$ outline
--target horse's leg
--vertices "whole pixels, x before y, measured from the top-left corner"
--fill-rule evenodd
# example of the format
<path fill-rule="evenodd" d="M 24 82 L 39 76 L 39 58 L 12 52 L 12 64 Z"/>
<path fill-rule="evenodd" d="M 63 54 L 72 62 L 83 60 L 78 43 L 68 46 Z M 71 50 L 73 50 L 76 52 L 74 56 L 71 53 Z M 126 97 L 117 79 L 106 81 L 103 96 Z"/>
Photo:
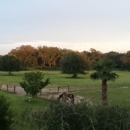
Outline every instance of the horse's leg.
<path fill-rule="evenodd" d="M 60 94 L 58 98 L 57 97 L 58 101 L 62 100 L 60 99 L 63 98 L 63 94 Z"/>
<path fill-rule="evenodd" d="M 72 93 L 72 100 L 71 100 L 74 105 L 74 95 Z"/>
<path fill-rule="evenodd" d="M 63 96 L 62 99 L 62 100 L 65 104 L 67 100 L 65 96 Z"/>
<path fill-rule="evenodd" d="M 66 97 L 66 101 L 67 103 L 71 102 L 71 98 L 70 97 Z"/>

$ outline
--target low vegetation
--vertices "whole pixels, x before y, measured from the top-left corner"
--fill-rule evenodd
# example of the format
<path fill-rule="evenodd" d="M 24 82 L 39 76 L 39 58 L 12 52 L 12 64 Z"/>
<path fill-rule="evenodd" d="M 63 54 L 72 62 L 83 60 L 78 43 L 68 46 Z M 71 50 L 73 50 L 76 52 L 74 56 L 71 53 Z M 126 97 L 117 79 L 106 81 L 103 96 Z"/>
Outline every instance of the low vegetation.
<path fill-rule="evenodd" d="M 113 105 L 109 105 L 105 106 L 99 103 L 95 102 L 82 102 L 78 104 L 75 104 L 75 105 L 57 102 L 52 102 L 50 106 L 46 109 L 28 109 L 25 111 L 24 112 L 22 117 L 23 123 L 26 122 L 26 126 L 28 124 L 32 130 L 32 128 L 33 128 L 41 130 L 129 130 L 130 128 L 130 112 L 129 108 L 123 107 L 123 108 L 119 106 Z"/>
<path fill-rule="evenodd" d="M 11 126 L 11 125 L 13 122 L 13 112 L 10 107 L 10 104 L 7 100 L 3 95 L 0 95 L 0 130 L 9 130 Z"/>
<path fill-rule="evenodd" d="M 21 115 L 23 112 L 24 111 L 28 108 L 29 110 L 29 108 L 33 109 L 40 108 L 44 109 L 48 107 L 50 103 L 50 101 L 46 99 L 36 98 L 30 101 L 28 100 L 28 96 L 24 95 L 26 96 L 14 94 L 2 91 L 0 91 L 0 95 L 5 95 L 3 96 L 7 99 L 6 100 L 10 105 L 9 110 L 13 111 L 12 112 L 13 119 L 13 123 L 11 125 L 9 124 L 11 129 L 12 129 L 13 130 L 29 130 L 29 128 L 28 127 L 22 128 L 21 125 L 23 121 L 21 119 Z M 0 113 L 3 112 L 3 108 L 1 104 L 0 107 L 2 110 L 1 109 Z M 5 130 L 11 130 L 9 129 L 5 129 Z M 1 129 L 0 130 L 4 130 L 4 129 Z M 0 125 L 2 125 L 1 122 Z M 36 130 L 34 129 L 33 129 L 31 130 Z M 4 121 L 3 118 L 2 120 Z M 5 110 L 6 112 L 6 109 Z M 2 116 L 1 117 L 2 119 Z M 6 125 L 6 122 L 5 123 Z M 4 123 L 3 124 L 4 126 Z"/>

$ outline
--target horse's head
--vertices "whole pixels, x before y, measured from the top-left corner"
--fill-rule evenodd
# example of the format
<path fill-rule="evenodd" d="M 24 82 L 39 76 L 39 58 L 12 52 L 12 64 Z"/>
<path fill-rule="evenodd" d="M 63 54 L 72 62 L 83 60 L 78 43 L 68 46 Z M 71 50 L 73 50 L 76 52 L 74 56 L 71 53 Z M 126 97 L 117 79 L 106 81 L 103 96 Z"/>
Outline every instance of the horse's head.
<path fill-rule="evenodd" d="M 64 100 L 66 103 L 67 100 L 72 102 L 73 104 L 74 102 L 74 95 L 69 93 L 68 94 L 65 92 L 62 93 L 62 95 L 61 93 L 57 99 L 60 101 L 61 98 L 63 102 Z"/>
<path fill-rule="evenodd" d="M 57 99 L 60 100 L 62 98 L 63 98 L 64 93 L 62 93 L 62 95 L 61 93 Z"/>

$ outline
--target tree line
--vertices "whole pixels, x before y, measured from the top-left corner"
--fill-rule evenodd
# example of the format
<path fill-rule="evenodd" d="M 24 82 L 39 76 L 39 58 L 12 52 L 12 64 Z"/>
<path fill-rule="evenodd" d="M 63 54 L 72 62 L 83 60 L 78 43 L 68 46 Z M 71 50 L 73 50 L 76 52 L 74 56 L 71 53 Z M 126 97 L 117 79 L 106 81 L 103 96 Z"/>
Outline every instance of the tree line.
<path fill-rule="evenodd" d="M 21 65 L 21 68 L 24 69 L 31 68 L 35 68 L 39 66 L 42 68 L 44 68 L 49 67 L 50 69 L 60 67 L 60 62 L 65 56 L 71 52 L 73 52 L 79 55 L 84 61 L 86 63 L 87 69 L 91 69 L 94 63 L 101 60 L 106 59 L 110 59 L 114 61 L 117 65 L 116 67 L 117 69 L 128 70 L 130 69 L 130 51 L 128 51 L 125 53 L 121 53 L 113 51 L 106 53 L 101 53 L 101 52 L 96 50 L 96 49 L 91 48 L 89 51 L 85 51 L 81 52 L 75 51 L 68 49 L 63 49 L 56 47 L 39 46 L 36 48 L 35 48 L 30 45 L 23 45 L 12 50 L 6 55 L 13 56 L 19 60 Z M 2 54 L 0 57 L 3 57 Z"/>

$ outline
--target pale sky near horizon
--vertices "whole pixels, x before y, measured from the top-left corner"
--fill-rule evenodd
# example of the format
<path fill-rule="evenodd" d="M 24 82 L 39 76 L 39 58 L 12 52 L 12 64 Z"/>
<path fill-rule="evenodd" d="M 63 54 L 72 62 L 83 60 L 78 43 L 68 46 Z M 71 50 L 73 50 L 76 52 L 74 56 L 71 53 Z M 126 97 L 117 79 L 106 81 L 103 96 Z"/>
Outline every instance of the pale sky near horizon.
<path fill-rule="evenodd" d="M 6 54 L 17 47 L 19 47 L 22 45 L 30 45 L 35 47 L 42 46 L 50 46 L 62 48 L 66 48 L 79 51 L 88 51 L 92 48 L 102 52 L 116 51 L 119 52 L 126 52 L 130 50 L 130 0 L 25 0 L 20 1 L 16 0 L 5 0 L 0 2 L 0 54 L 2 55 Z"/>

